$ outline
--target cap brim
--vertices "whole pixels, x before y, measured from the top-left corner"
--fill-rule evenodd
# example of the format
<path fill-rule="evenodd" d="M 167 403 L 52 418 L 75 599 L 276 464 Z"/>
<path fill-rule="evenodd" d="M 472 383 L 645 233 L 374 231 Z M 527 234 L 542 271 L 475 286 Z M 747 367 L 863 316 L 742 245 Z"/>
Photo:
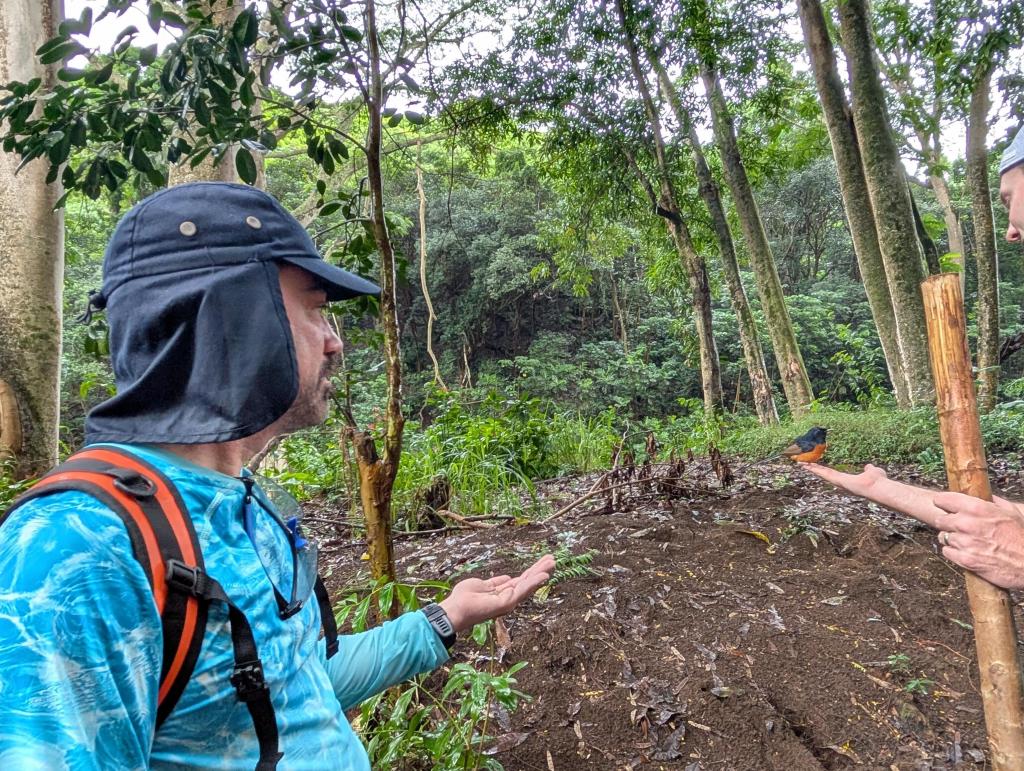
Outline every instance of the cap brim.
<path fill-rule="evenodd" d="M 365 295 L 379 296 L 380 288 L 373 283 L 317 257 L 285 257 L 280 259 L 301 268 L 313 274 L 323 281 L 328 301 L 339 301 Z"/>

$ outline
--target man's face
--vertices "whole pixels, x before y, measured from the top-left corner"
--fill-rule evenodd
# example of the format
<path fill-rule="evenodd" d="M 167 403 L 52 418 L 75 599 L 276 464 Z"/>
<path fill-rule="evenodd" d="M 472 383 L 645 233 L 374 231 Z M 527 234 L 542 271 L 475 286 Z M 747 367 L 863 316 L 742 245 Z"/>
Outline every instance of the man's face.
<path fill-rule="evenodd" d="M 281 420 L 281 433 L 321 424 L 329 413 L 329 400 L 333 388 L 329 378 L 342 347 L 342 343 L 324 316 L 326 294 L 313 274 L 286 263 L 279 263 L 279 275 L 282 294 L 295 348 L 298 368 L 299 386 L 296 399 Z"/>
<path fill-rule="evenodd" d="M 1006 236 L 1007 241 L 1020 243 L 1024 237 L 1024 164 L 1015 167 L 1004 173 L 1000 180 L 1000 196 L 1008 211 L 1009 217 L 1009 225 Z"/>

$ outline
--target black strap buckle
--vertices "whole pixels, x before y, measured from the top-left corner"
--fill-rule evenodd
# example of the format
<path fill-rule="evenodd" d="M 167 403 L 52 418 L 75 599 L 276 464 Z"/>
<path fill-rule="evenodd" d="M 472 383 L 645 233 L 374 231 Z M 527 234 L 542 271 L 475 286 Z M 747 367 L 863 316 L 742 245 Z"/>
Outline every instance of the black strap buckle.
<path fill-rule="evenodd" d="M 167 561 L 166 581 L 169 586 L 179 591 L 185 592 L 196 597 L 207 597 L 207 576 L 197 567 L 188 565 L 178 560 L 171 559 Z"/>
<path fill-rule="evenodd" d="M 113 484 L 116 488 L 136 498 L 146 498 L 153 497 L 157 490 L 156 484 L 151 480 L 135 471 L 123 469 L 111 469 L 108 473 L 115 477 Z"/>
<path fill-rule="evenodd" d="M 230 682 L 235 689 L 237 697 L 240 702 L 246 703 L 254 701 L 269 694 L 269 689 L 265 679 L 261 661 L 257 659 L 252 661 L 237 663 L 230 678 Z"/>

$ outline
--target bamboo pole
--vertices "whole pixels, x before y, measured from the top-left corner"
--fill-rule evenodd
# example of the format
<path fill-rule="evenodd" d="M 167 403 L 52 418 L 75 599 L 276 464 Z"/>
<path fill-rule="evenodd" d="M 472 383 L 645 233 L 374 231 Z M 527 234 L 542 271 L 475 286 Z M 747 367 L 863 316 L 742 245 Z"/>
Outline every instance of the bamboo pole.
<path fill-rule="evenodd" d="M 986 500 L 992 499 L 980 429 L 960 282 L 957 274 L 950 273 L 931 276 L 922 285 L 932 370 L 936 389 L 936 403 L 949 489 Z M 1016 647 L 1017 637 L 1008 593 L 970 572 L 965 572 L 966 587 L 973 620 L 986 726 L 994 771 L 1019 771 L 1024 768 L 1024 721 L 1021 702 L 1021 677 Z"/>

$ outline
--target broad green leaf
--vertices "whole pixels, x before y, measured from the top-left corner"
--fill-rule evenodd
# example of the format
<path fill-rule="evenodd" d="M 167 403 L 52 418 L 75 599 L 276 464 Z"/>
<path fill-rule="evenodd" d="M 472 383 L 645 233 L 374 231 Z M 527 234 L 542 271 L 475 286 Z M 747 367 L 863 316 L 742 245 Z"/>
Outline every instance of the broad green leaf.
<path fill-rule="evenodd" d="M 71 40 L 63 43 L 50 49 L 44 54 L 39 57 L 40 64 L 48 64 L 63 60 L 88 51 L 79 42 Z"/>
<path fill-rule="evenodd" d="M 235 154 L 235 166 L 241 180 L 249 184 L 254 184 L 257 179 L 257 166 L 252 154 L 246 147 L 240 147 Z"/>
<path fill-rule="evenodd" d="M 157 44 L 152 44 L 141 49 L 139 53 L 139 62 L 144 66 L 148 66 L 155 61 L 157 54 Z"/>

